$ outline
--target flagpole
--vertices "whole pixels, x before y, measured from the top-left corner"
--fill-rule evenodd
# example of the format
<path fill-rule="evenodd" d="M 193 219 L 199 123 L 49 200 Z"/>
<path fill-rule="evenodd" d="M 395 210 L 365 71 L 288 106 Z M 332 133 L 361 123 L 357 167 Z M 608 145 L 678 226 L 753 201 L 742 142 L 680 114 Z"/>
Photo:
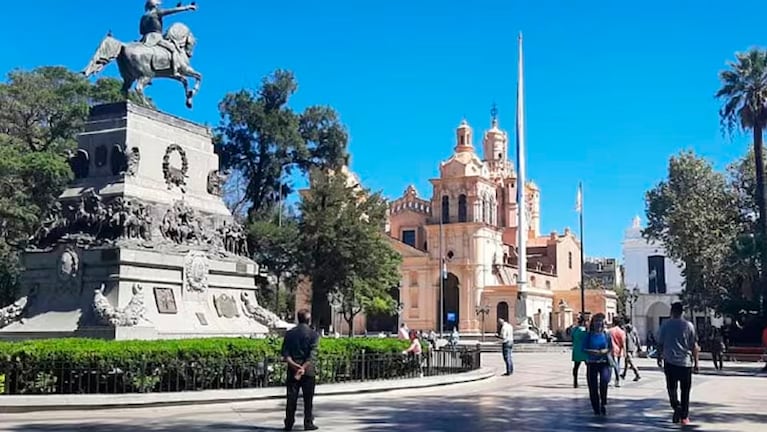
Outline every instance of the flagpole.
<path fill-rule="evenodd" d="M 580 245 L 580 263 L 581 297 L 581 315 L 585 316 L 585 283 L 584 260 L 584 252 L 585 248 L 584 243 L 583 214 L 583 193 L 582 182 L 579 182 L 579 223 Z"/>
<path fill-rule="evenodd" d="M 439 258 L 438 262 L 439 270 L 439 282 L 440 296 L 439 300 L 440 304 L 440 316 L 439 320 L 440 338 L 444 338 L 444 281 L 445 277 L 444 266 L 443 237 L 443 214 L 441 200 L 440 203 L 439 234 Z"/>
<path fill-rule="evenodd" d="M 527 280 L 526 269 L 527 265 L 526 246 L 527 241 L 526 198 L 525 184 L 526 180 L 524 113 L 524 93 L 523 40 L 521 31 L 518 38 L 518 78 L 517 101 L 517 150 L 517 194 L 518 216 L 517 232 L 518 236 L 517 248 L 518 250 L 518 272 L 517 285 L 519 294 L 525 290 Z M 526 299 L 518 297 L 517 301 Z"/>

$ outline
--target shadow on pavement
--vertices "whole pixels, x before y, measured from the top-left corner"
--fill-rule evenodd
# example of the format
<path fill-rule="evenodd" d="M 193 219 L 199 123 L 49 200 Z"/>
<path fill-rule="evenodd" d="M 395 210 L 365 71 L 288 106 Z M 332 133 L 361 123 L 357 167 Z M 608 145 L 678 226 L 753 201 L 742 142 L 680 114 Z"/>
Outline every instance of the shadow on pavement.
<path fill-rule="evenodd" d="M 586 398 L 517 397 L 513 399 L 500 395 L 478 396 L 471 398 L 417 398 L 397 402 L 395 406 L 384 406 L 357 408 L 350 412 L 349 407 L 323 404 L 323 411 L 330 414 L 334 411 L 346 411 L 361 425 L 359 429 L 371 432 L 412 431 L 572 431 L 608 430 L 613 431 L 641 431 L 646 432 L 680 430 L 679 426 L 671 423 L 671 411 L 665 399 L 613 400 L 608 406 L 607 418 L 593 416 Z M 695 424 L 729 423 L 735 421 L 767 425 L 767 414 L 738 414 L 736 418 L 727 413 L 729 407 L 716 404 L 694 403 L 691 409 L 694 424 L 684 430 L 696 430 Z M 321 418 L 318 414 L 317 423 L 321 426 Z"/>
<path fill-rule="evenodd" d="M 343 419 L 354 425 L 354 429 L 371 432 L 488 431 L 590 431 L 601 430 L 654 432 L 680 430 L 679 426 L 671 423 L 667 401 L 653 398 L 630 400 L 617 399 L 609 401 L 607 418 L 593 416 L 585 397 L 573 398 L 539 396 L 535 397 L 500 395 L 451 396 L 447 394 L 443 397 L 408 397 L 396 400 L 377 400 L 373 398 L 366 404 L 356 404 L 324 402 L 317 405 L 316 421 L 322 430 L 341 430 L 328 423 L 323 428 L 323 418 Z M 239 423 L 192 421 L 181 421 L 153 425 L 150 420 L 144 424 L 114 424 L 94 422 L 84 422 L 76 425 L 42 424 L 22 424 L 6 430 L 30 432 L 71 432 L 76 429 L 103 432 L 167 432 L 176 431 L 197 432 L 220 431 L 229 432 L 252 431 L 280 431 L 280 424 L 263 425 Z M 697 430 L 696 424 L 705 425 L 705 429 L 726 432 L 721 429 L 711 429 L 713 424 L 737 421 L 757 424 L 767 424 L 767 414 L 728 414 L 729 406 L 695 402 L 691 408 L 693 425 L 684 430 Z M 259 412 L 258 408 L 238 410 L 243 414 Z M 299 424 L 294 430 L 302 430 Z"/>

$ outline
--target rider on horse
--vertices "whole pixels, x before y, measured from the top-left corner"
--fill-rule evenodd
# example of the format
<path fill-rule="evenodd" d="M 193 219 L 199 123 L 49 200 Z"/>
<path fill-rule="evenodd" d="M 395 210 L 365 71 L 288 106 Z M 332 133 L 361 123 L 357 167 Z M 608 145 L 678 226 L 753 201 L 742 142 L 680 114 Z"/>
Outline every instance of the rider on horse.
<path fill-rule="evenodd" d="M 163 34 L 163 18 L 166 16 L 187 11 L 195 11 L 197 8 L 195 4 L 168 9 L 160 9 L 161 0 L 147 0 L 145 6 L 145 12 L 140 21 L 140 26 L 141 42 L 150 47 L 159 46 L 170 52 L 171 69 L 175 72 L 177 62 L 175 58 L 176 52 L 182 48 L 175 45 L 175 41 L 166 40 Z"/>

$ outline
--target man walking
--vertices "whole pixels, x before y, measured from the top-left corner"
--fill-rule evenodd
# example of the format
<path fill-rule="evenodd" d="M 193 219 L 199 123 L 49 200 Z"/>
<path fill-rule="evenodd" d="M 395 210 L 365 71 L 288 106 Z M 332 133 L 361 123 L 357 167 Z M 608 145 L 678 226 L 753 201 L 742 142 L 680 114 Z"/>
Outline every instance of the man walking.
<path fill-rule="evenodd" d="M 506 376 L 510 376 L 514 370 L 512 357 L 513 345 L 514 342 L 513 337 L 513 328 L 511 324 L 500 318 L 498 320 L 500 327 L 499 337 L 502 339 L 502 352 L 505 365 L 507 371 L 502 375 Z"/>
<path fill-rule="evenodd" d="M 692 380 L 692 374 L 698 372 L 699 362 L 699 347 L 696 341 L 696 336 L 694 327 L 690 322 L 683 319 L 683 303 L 677 302 L 671 305 L 671 318 L 662 325 L 659 331 L 658 342 L 658 365 L 664 368 L 670 403 L 673 410 L 673 422 L 689 425 L 689 403 Z M 681 402 L 677 390 L 679 385 L 681 389 Z"/>
<path fill-rule="evenodd" d="M 578 374 L 581 364 L 588 360 L 588 354 L 583 349 L 584 339 L 587 333 L 587 330 L 585 326 L 586 321 L 584 315 L 579 315 L 577 326 L 573 327 L 571 331 L 572 345 L 573 378 L 573 387 L 578 389 Z"/>
<path fill-rule="evenodd" d="M 626 334 L 621 327 L 621 320 L 616 318 L 613 327 L 609 330 L 609 334 L 612 344 L 612 352 L 610 356 L 610 362 L 615 374 L 615 386 L 620 387 L 620 378 L 621 373 L 620 364 L 620 359 L 624 356 L 626 339 Z"/>
<path fill-rule="evenodd" d="M 635 382 L 641 379 L 638 369 L 634 363 L 633 360 L 640 347 L 640 343 L 638 335 L 636 331 L 631 324 L 626 324 L 625 329 L 626 336 L 625 343 L 625 363 L 621 378 L 625 381 L 626 375 L 630 367 L 635 376 L 634 379 Z"/>
<path fill-rule="evenodd" d="M 303 393 L 304 411 L 304 430 L 318 430 L 313 421 L 313 398 L 315 390 L 315 368 L 319 338 L 318 334 L 308 326 L 312 318 L 308 309 L 302 309 L 297 312 L 298 325 L 286 333 L 281 350 L 284 361 L 288 364 L 286 384 L 287 390 L 287 402 L 285 424 L 284 431 L 291 431 L 294 425 L 299 391 Z"/>

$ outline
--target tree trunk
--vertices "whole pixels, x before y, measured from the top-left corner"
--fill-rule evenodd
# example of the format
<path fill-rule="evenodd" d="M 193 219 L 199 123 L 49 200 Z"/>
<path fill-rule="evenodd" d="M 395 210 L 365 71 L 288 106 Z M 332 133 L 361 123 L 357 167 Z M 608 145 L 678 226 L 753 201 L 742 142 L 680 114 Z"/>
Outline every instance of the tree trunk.
<path fill-rule="evenodd" d="M 767 188 L 765 182 L 762 127 L 758 125 L 753 128 L 754 139 L 753 139 L 755 162 L 756 184 L 756 202 L 758 210 L 758 235 L 760 242 L 760 261 L 761 265 L 759 281 L 760 307 L 762 316 L 766 316 L 764 297 L 767 295 L 767 279 L 765 275 L 767 271 L 767 198 L 765 195 Z"/>
<path fill-rule="evenodd" d="M 348 316 L 344 313 L 344 317 L 348 325 L 348 334 L 349 338 L 353 338 L 354 334 L 354 319 L 356 314 L 352 314 Z"/>

